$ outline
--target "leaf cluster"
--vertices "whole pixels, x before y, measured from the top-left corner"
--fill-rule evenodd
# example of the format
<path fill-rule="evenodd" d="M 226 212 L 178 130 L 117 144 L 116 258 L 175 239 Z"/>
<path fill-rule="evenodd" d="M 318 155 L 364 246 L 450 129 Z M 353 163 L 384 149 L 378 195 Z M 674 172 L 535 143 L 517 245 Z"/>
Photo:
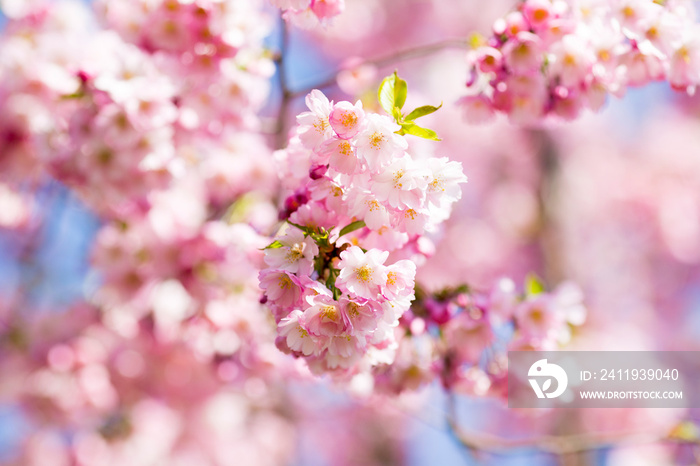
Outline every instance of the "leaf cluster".
<path fill-rule="evenodd" d="M 399 77 L 396 71 L 394 73 L 383 80 L 379 88 L 378 95 L 379 102 L 382 107 L 388 114 L 392 116 L 401 127 L 397 134 L 403 135 L 408 134 L 427 139 L 437 141 L 441 141 L 435 131 L 420 126 L 415 123 L 416 119 L 433 113 L 442 107 L 442 103 L 437 107 L 428 105 L 419 107 L 405 114 L 402 113 L 403 108 L 407 97 L 407 83 Z"/>

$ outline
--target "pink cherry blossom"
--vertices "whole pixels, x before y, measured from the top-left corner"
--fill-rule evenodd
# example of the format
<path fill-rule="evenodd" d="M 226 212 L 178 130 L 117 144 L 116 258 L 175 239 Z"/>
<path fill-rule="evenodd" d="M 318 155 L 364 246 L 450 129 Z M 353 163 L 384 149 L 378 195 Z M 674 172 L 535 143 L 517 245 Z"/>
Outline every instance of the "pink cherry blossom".
<path fill-rule="evenodd" d="M 383 166 L 387 164 L 394 158 L 403 154 L 407 147 L 405 139 L 395 134 L 399 127 L 398 125 L 379 115 L 374 114 L 366 115 L 366 122 L 361 131 L 357 134 L 356 139 L 357 154 L 360 159 L 364 160 L 372 171 L 377 171 Z"/>
<path fill-rule="evenodd" d="M 340 139 L 348 139 L 354 137 L 360 130 L 362 126 L 364 117 L 364 112 L 362 108 L 362 102 L 358 101 L 354 106 L 347 102 L 343 101 L 335 104 L 329 116 L 329 123 Z"/>
<path fill-rule="evenodd" d="M 388 253 L 373 249 L 364 253 L 358 246 L 352 246 L 346 250 L 342 252 L 340 256 L 341 260 L 338 265 L 340 272 L 338 279 L 338 286 L 347 290 L 352 293 L 364 298 L 371 299 L 376 298 L 387 281 L 387 271 L 384 263 L 388 257 Z"/>
<path fill-rule="evenodd" d="M 309 274 L 313 268 L 313 259 L 318 253 L 318 247 L 311 238 L 305 236 L 303 232 L 295 228 L 291 228 L 287 234 L 279 238 L 280 247 L 274 248 L 269 248 L 265 250 L 265 262 L 269 265 L 293 273 Z"/>

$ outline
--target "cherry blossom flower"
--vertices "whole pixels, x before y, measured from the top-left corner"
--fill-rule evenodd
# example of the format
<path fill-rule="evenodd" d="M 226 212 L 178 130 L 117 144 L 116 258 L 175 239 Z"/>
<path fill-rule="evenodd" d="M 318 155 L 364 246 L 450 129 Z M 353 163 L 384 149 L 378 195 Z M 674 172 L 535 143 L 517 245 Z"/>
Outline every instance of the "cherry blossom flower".
<path fill-rule="evenodd" d="M 329 123 L 340 139 L 348 139 L 354 137 L 360 130 L 362 126 L 364 117 L 364 112 L 362 108 L 362 102 L 358 101 L 354 106 L 347 102 L 343 101 L 334 105 L 332 110 L 329 115 Z"/>
<path fill-rule="evenodd" d="M 352 246 L 346 250 L 342 252 L 340 256 L 341 260 L 338 264 L 340 271 L 337 282 L 338 286 L 347 290 L 355 295 L 369 299 L 376 298 L 381 291 L 381 287 L 385 285 L 387 280 L 387 271 L 384 263 L 388 257 L 388 252 L 384 252 L 377 250 L 370 250 L 365 253 L 357 246 Z"/>
<path fill-rule="evenodd" d="M 296 228 L 291 228 L 289 232 L 278 239 L 281 246 L 277 248 L 269 248 L 265 250 L 265 262 L 269 265 L 293 273 L 309 274 L 313 268 L 313 259 L 318 253 L 318 248 L 314 241 L 310 238 L 305 236 L 303 232 Z"/>

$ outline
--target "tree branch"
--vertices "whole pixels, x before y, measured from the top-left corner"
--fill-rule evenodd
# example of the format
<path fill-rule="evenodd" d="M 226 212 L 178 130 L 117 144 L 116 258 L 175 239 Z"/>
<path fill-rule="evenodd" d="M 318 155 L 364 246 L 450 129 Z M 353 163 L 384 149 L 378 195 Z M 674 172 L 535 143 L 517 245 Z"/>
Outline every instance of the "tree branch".
<path fill-rule="evenodd" d="M 357 65 L 372 65 L 380 67 L 407 60 L 427 56 L 443 50 L 452 48 L 465 49 L 469 47 L 469 42 L 465 39 L 448 39 L 439 42 L 398 51 L 385 56 L 372 59 L 365 59 Z M 314 89 L 320 89 L 334 85 L 338 75 L 344 69 L 338 69 L 326 78 L 314 83 L 307 85 L 295 90 L 290 90 L 290 97 L 294 98 L 306 94 Z"/>
<path fill-rule="evenodd" d="M 280 15 L 280 50 L 278 55 L 275 60 L 278 71 L 278 80 L 280 92 L 280 103 L 275 128 L 276 142 L 275 140 L 276 148 L 280 149 L 285 147 L 287 139 L 286 123 L 289 104 L 293 96 L 288 87 L 286 68 L 285 64 L 289 43 L 289 31 L 286 21 Z"/>
<path fill-rule="evenodd" d="M 613 447 L 665 443 L 686 444 L 700 446 L 700 439 L 687 439 L 643 431 L 628 431 L 608 433 L 592 433 L 561 436 L 546 435 L 538 437 L 517 439 L 505 438 L 487 434 L 476 434 L 463 430 L 457 423 L 456 416 L 455 395 L 451 393 L 448 396 L 448 405 L 447 422 L 452 435 L 459 443 L 470 451 L 504 455 L 517 454 L 529 450 L 552 454 L 560 456 L 574 453 L 578 453 Z"/>

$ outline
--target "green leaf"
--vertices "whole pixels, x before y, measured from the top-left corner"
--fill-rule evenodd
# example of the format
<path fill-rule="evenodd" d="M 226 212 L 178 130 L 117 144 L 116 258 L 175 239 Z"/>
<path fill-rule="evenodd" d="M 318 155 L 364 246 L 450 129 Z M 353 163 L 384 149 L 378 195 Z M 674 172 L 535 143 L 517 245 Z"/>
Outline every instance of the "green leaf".
<path fill-rule="evenodd" d="M 394 106 L 392 114 L 396 122 L 398 123 L 404 120 L 401 112 L 399 108 L 395 107 Z"/>
<path fill-rule="evenodd" d="M 81 90 L 79 90 L 75 92 L 70 94 L 66 94 L 59 97 L 65 100 L 75 99 L 79 99 L 85 97 L 85 93 Z"/>
<path fill-rule="evenodd" d="M 394 92 L 395 96 L 395 108 L 402 109 L 405 103 L 407 96 L 407 82 L 400 78 L 396 72 L 394 72 L 395 80 L 395 88 Z"/>
<path fill-rule="evenodd" d="M 378 93 L 378 99 L 381 106 L 387 113 L 391 115 L 393 111 L 395 104 L 394 88 L 395 86 L 395 75 L 392 75 L 385 78 L 380 85 Z"/>
<path fill-rule="evenodd" d="M 338 300 L 342 293 L 335 285 L 336 280 L 340 272 L 340 270 L 331 267 L 329 270 L 329 274 L 327 279 L 325 283 L 327 288 L 332 292 L 335 300 Z"/>
<path fill-rule="evenodd" d="M 262 249 L 275 249 L 280 248 L 284 245 L 277 240 L 276 240 L 264 248 Z"/>
<path fill-rule="evenodd" d="M 529 273 L 525 280 L 525 289 L 526 295 L 531 296 L 540 294 L 544 292 L 545 290 L 544 284 L 542 282 L 534 273 Z"/>
<path fill-rule="evenodd" d="M 407 94 L 407 85 L 405 81 L 400 78 L 396 72 L 395 72 L 383 80 L 379 88 L 378 95 L 378 99 L 383 109 L 390 115 L 394 115 L 394 108 L 401 109 L 405 102 Z"/>
<path fill-rule="evenodd" d="M 350 233 L 366 226 L 365 222 L 362 220 L 358 220 L 342 228 L 339 234 L 340 238 L 346 234 Z"/>
<path fill-rule="evenodd" d="M 300 225 L 299 225 L 288 220 L 287 219 L 287 223 L 303 231 L 305 234 L 307 236 L 312 233 L 312 229 L 311 228 Z"/>
<path fill-rule="evenodd" d="M 418 126 L 413 123 L 403 123 L 401 125 L 404 133 L 427 139 L 436 141 L 440 141 L 440 140 L 436 132 L 432 130 Z"/>
<path fill-rule="evenodd" d="M 412 121 L 423 116 L 431 114 L 435 112 L 442 107 L 442 102 L 438 107 L 430 106 L 422 106 L 415 109 L 408 114 L 405 118 L 408 121 Z"/>

